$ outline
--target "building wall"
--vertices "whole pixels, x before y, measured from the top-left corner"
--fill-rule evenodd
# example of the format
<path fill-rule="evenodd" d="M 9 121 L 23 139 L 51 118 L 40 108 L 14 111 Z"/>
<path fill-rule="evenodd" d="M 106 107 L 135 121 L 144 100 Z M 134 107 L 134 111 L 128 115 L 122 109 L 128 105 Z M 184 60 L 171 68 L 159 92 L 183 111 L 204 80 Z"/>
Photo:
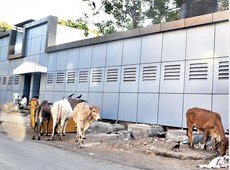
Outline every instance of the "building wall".
<path fill-rule="evenodd" d="M 173 29 L 170 31 L 160 31 L 155 33 L 135 36 L 97 43 L 93 43 L 60 50 L 56 46 L 51 52 L 45 53 L 45 47 L 46 33 L 48 28 L 47 23 L 27 28 L 26 57 L 15 60 L 7 60 L 4 51 L 7 45 L 3 43 L 7 38 L 0 38 L 1 60 L 1 73 L 0 102 L 12 101 L 11 97 L 13 92 L 22 90 L 21 79 L 19 85 L 3 85 L 3 76 L 9 78 L 12 74 L 12 70 L 23 61 L 28 60 L 36 62 L 48 67 L 48 74 L 41 74 L 40 93 L 40 100 L 47 100 L 53 102 L 74 93 L 76 95 L 83 94 L 82 98 L 87 100 L 89 104 L 97 105 L 101 107 L 101 117 L 105 119 L 156 124 L 179 127 L 186 127 L 186 109 L 193 107 L 200 107 L 221 113 L 224 128 L 228 129 L 228 108 L 229 104 L 228 100 L 229 88 L 228 84 L 229 78 L 229 46 L 227 37 L 229 37 L 228 21 L 205 24 L 194 27 L 188 27 L 180 29 Z"/>

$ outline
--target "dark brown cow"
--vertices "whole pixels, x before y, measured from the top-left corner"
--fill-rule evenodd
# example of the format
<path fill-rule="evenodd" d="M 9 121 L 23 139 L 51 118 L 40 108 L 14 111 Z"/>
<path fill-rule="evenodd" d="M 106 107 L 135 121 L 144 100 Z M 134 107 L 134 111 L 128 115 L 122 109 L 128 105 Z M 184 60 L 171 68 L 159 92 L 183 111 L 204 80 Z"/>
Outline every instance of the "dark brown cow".
<path fill-rule="evenodd" d="M 221 122 L 221 118 L 220 114 L 207 110 L 199 108 L 192 108 L 187 111 L 186 115 L 188 132 L 188 141 L 191 147 L 194 147 L 192 140 L 192 132 L 194 127 L 196 127 L 198 131 L 204 130 L 204 149 L 206 149 L 206 145 L 209 135 L 217 141 L 221 145 L 220 152 L 221 155 L 224 155 L 228 146 L 228 143 L 226 139 L 223 127 Z"/>
<path fill-rule="evenodd" d="M 44 121 L 48 120 L 47 122 L 46 131 L 46 135 L 48 135 L 48 127 L 50 119 L 51 113 L 51 108 L 48 102 L 49 101 L 43 101 L 42 103 L 38 105 L 35 111 L 34 121 L 35 123 L 34 131 L 32 139 L 35 139 L 35 134 L 36 132 L 38 136 L 38 140 L 40 140 L 41 132 L 41 126 L 43 125 Z"/>

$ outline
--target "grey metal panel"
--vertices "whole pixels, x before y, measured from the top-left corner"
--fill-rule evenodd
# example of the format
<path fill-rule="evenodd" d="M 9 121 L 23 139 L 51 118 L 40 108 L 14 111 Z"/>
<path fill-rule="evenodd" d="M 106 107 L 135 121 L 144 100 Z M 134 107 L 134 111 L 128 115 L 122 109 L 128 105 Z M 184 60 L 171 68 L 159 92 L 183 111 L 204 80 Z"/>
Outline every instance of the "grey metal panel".
<path fill-rule="evenodd" d="M 76 91 L 81 92 L 88 92 L 90 77 L 90 69 L 80 69 L 78 70 L 77 81 L 77 86 Z"/>
<path fill-rule="evenodd" d="M 225 93 L 225 94 L 229 93 L 229 57 L 224 57 L 226 58 L 215 58 L 214 61 L 214 74 L 213 89 L 213 93 Z"/>
<path fill-rule="evenodd" d="M 139 75 L 139 65 L 130 65 L 128 66 L 123 66 L 122 69 L 121 82 L 120 91 L 123 92 L 138 92 Z"/>
<path fill-rule="evenodd" d="M 158 124 L 163 125 L 179 127 L 183 126 L 182 125 L 182 114 L 183 98 L 183 94 L 160 94 L 159 107 L 159 113 L 158 120 Z"/>
<path fill-rule="evenodd" d="M 5 103 L 5 99 L 6 91 L 5 90 L 1 90 L 0 93 L 0 101 L 1 103 Z"/>
<path fill-rule="evenodd" d="M 159 92 L 160 73 L 160 63 L 152 63 L 150 64 L 143 64 L 140 66 L 140 70 L 139 87 L 139 92 Z"/>
<path fill-rule="evenodd" d="M 106 66 L 112 66 L 121 65 L 122 57 L 123 41 L 122 40 L 118 41 L 108 42 L 107 49 L 107 55 L 106 62 Z"/>
<path fill-rule="evenodd" d="M 161 71 L 160 92 L 167 93 L 183 93 L 184 74 L 185 63 L 184 61 L 180 61 L 176 62 L 166 62 L 161 64 Z"/>
<path fill-rule="evenodd" d="M 120 87 L 120 83 L 121 77 L 120 79 L 121 72 L 121 68 L 120 66 L 118 67 L 107 67 L 105 72 L 104 85 L 104 92 L 119 92 Z"/>
<path fill-rule="evenodd" d="M 6 46 L 2 46 L 0 49 L 1 50 L 0 53 L 1 61 L 3 61 L 7 59 L 8 47 Z"/>
<path fill-rule="evenodd" d="M 89 93 L 88 103 L 91 105 L 95 105 L 101 108 L 99 109 L 102 110 L 102 103 L 103 93 Z"/>
<path fill-rule="evenodd" d="M 43 53 L 39 55 L 39 63 L 43 66 L 48 67 L 48 62 L 47 62 L 49 58 L 48 57 L 48 53 Z"/>
<path fill-rule="evenodd" d="M 101 118 L 106 119 L 108 119 L 117 120 L 118 112 L 118 107 L 119 97 L 119 93 L 104 93 L 103 98 L 103 105 L 102 109 Z"/>
<path fill-rule="evenodd" d="M 28 55 L 32 55 L 39 54 L 40 53 L 41 45 L 41 37 L 37 37 L 32 39 L 31 40 L 31 47 Z"/>
<path fill-rule="evenodd" d="M 195 107 L 203 108 L 209 110 L 211 110 L 211 103 L 212 97 L 211 95 L 199 94 L 184 94 L 184 102 L 183 119 L 183 127 L 187 127 L 186 122 L 186 113 L 188 109 Z"/>
<path fill-rule="evenodd" d="M 64 91 L 60 92 L 53 92 L 53 99 L 54 103 L 55 101 L 62 100 L 65 96 L 65 95 Z"/>
<path fill-rule="evenodd" d="M 213 57 L 214 39 L 214 25 L 208 25 L 206 26 L 197 27 L 193 28 L 189 28 L 187 31 L 187 46 L 186 59 L 198 59 L 207 58 L 211 58 Z"/>
<path fill-rule="evenodd" d="M 145 123 L 156 124 L 157 124 L 158 105 L 158 94 L 143 93 L 139 93 L 138 101 L 138 105 L 137 122 Z"/>
<path fill-rule="evenodd" d="M 40 53 L 45 53 L 46 43 L 46 39 L 47 39 L 46 35 L 42 35 L 44 36 L 41 36 L 41 46 Z"/>
<path fill-rule="evenodd" d="M 141 38 L 139 37 L 137 38 L 125 39 L 124 41 L 123 50 L 123 54 L 122 65 L 131 64 L 138 64 L 140 61 L 140 52 L 141 42 Z"/>
<path fill-rule="evenodd" d="M 105 65 L 106 52 L 107 44 L 105 43 L 101 44 L 98 44 L 93 46 L 92 57 L 92 67 L 104 67 Z"/>
<path fill-rule="evenodd" d="M 90 92 L 103 92 L 104 82 L 104 72 L 105 68 L 91 68 L 91 72 L 90 76 L 91 74 L 90 78 L 89 89 Z"/>
<path fill-rule="evenodd" d="M 143 36 L 142 38 L 141 55 L 141 63 L 158 62 L 162 61 L 161 60 L 162 41 L 162 35 L 164 35 L 160 33 L 158 34 Z"/>
<path fill-rule="evenodd" d="M 58 54 L 57 65 L 56 69 L 59 70 L 66 70 L 68 57 L 68 50 L 64 50 L 66 51 L 59 51 Z"/>
<path fill-rule="evenodd" d="M 213 68 L 213 59 L 207 59 L 205 60 L 198 60 L 186 61 L 185 80 L 185 93 L 212 93 L 212 86 Z"/>
<path fill-rule="evenodd" d="M 77 67 L 82 68 L 87 68 L 91 67 L 91 60 L 92 50 L 92 46 L 87 46 L 83 47 L 80 47 L 80 51 L 79 62 L 79 66 Z"/>
<path fill-rule="evenodd" d="M 26 39 L 25 46 L 25 56 L 29 56 L 30 55 L 31 47 L 32 39 Z"/>
<path fill-rule="evenodd" d="M 53 53 L 49 53 L 48 56 L 48 69 L 47 67 L 48 71 L 55 71 L 56 70 L 57 60 L 57 52 Z"/>
<path fill-rule="evenodd" d="M 67 65 L 67 69 L 77 69 L 78 67 L 79 52 L 79 48 L 74 48 L 76 49 L 70 49 L 68 52 L 68 58 Z"/>
<path fill-rule="evenodd" d="M 70 91 L 74 92 L 76 88 L 77 81 L 77 77 L 78 73 L 77 70 L 67 70 L 65 76 L 66 81 L 65 82 L 65 91 Z"/>
<path fill-rule="evenodd" d="M 162 61 L 170 61 L 181 60 L 185 60 L 185 56 L 186 42 L 186 30 L 179 30 L 177 31 L 167 32 L 163 34 L 163 40 L 162 57 Z"/>
<path fill-rule="evenodd" d="M 216 24 L 215 35 L 215 57 L 225 56 L 229 56 L 229 38 L 226 37 L 229 37 L 229 23 L 227 22 L 224 23 L 220 23 Z"/>
<path fill-rule="evenodd" d="M 119 106 L 118 120 L 127 121 L 136 122 L 137 112 L 137 95 L 139 94 L 135 93 L 120 93 Z"/>
<path fill-rule="evenodd" d="M 213 95 L 213 106 L 212 111 L 220 113 L 223 127 L 224 127 L 224 130 L 229 129 L 229 96 L 227 95 Z"/>
<path fill-rule="evenodd" d="M 46 87 L 46 80 L 47 74 L 41 74 L 40 87 L 40 91 L 45 91 Z"/>
<path fill-rule="evenodd" d="M 5 99 L 4 103 L 11 102 L 13 101 L 13 92 L 11 91 L 6 91 L 5 95 Z"/>
<path fill-rule="evenodd" d="M 45 98 L 44 96 L 45 100 L 48 100 L 50 102 L 54 102 L 54 97 L 53 99 L 54 93 L 55 92 L 45 92 Z"/>
<path fill-rule="evenodd" d="M 40 57 L 40 55 L 36 54 L 38 55 L 34 55 L 29 57 L 31 59 L 29 60 L 35 63 L 39 63 Z"/>

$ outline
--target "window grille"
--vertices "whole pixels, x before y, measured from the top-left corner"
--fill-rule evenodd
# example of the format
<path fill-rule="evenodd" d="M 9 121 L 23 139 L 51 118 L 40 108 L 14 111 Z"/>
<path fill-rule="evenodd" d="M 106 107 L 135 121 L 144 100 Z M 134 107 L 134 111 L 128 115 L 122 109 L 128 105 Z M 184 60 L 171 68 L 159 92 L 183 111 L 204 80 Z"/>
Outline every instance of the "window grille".
<path fill-rule="evenodd" d="M 171 65 L 165 65 L 164 70 L 164 80 L 180 80 L 180 72 L 181 68 L 179 67 L 182 65 L 178 64 L 175 64 Z"/>
<path fill-rule="evenodd" d="M 108 69 L 107 72 L 107 82 L 117 82 L 118 80 L 118 69 Z"/>
<path fill-rule="evenodd" d="M 229 61 L 220 61 L 219 64 L 218 79 L 229 79 Z"/>
<path fill-rule="evenodd" d="M 79 83 L 87 83 L 88 79 L 88 71 L 80 71 L 79 74 Z"/>
<path fill-rule="evenodd" d="M 75 83 L 75 73 L 76 75 L 75 71 L 70 71 L 72 72 L 68 72 L 67 77 L 67 83 Z"/>
<path fill-rule="evenodd" d="M 13 76 L 10 76 L 8 79 L 8 81 L 7 85 L 12 85 L 13 83 Z"/>
<path fill-rule="evenodd" d="M 189 80 L 207 80 L 208 76 L 208 63 L 192 63 L 190 64 L 189 73 Z"/>
<path fill-rule="evenodd" d="M 98 83 L 102 82 L 102 70 L 93 70 L 92 73 L 92 82 L 94 83 Z"/>
<path fill-rule="evenodd" d="M 64 72 L 59 72 L 61 73 L 57 73 L 57 77 L 56 82 L 58 84 L 64 83 Z"/>
<path fill-rule="evenodd" d="M 19 76 L 17 74 L 14 78 L 14 85 L 18 85 L 19 83 Z"/>
<path fill-rule="evenodd" d="M 47 84 L 52 84 L 54 81 L 54 73 L 48 73 L 47 76 Z"/>
<path fill-rule="evenodd" d="M 124 76 L 123 81 L 126 82 L 135 82 L 136 80 L 136 67 L 132 67 L 130 68 L 125 68 L 124 71 Z"/>
<path fill-rule="evenodd" d="M 143 67 L 143 70 L 142 81 L 155 81 L 156 80 L 157 66 L 153 65 L 151 66 L 147 66 Z"/>
<path fill-rule="evenodd" d="M 2 84 L 2 85 L 6 85 L 7 81 L 7 77 L 3 77 Z"/>

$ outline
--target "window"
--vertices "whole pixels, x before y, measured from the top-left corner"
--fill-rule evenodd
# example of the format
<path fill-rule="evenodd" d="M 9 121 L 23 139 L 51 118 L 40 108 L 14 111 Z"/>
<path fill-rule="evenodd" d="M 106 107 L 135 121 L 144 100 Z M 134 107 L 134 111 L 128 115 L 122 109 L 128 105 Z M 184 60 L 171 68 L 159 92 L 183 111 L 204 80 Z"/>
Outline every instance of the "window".
<path fill-rule="evenodd" d="M 153 65 L 151 66 L 144 66 L 143 69 L 142 81 L 155 81 L 156 79 L 157 66 Z"/>
<path fill-rule="evenodd" d="M 57 73 L 57 77 L 56 82 L 58 84 L 64 83 L 64 72 L 59 72 L 61 73 Z"/>
<path fill-rule="evenodd" d="M 88 71 L 80 71 L 79 74 L 79 83 L 87 83 L 88 79 Z"/>
<path fill-rule="evenodd" d="M 98 83 L 102 82 L 102 70 L 93 70 L 92 73 L 92 82 L 94 83 Z"/>
<path fill-rule="evenodd" d="M 208 63 L 192 63 L 190 64 L 189 73 L 189 80 L 206 80 L 208 77 Z"/>
<path fill-rule="evenodd" d="M 218 78 L 219 79 L 229 79 L 229 61 L 220 61 L 219 63 Z"/>
<path fill-rule="evenodd" d="M 171 65 L 165 65 L 164 70 L 164 80 L 180 80 L 180 64 L 175 64 Z"/>
<path fill-rule="evenodd" d="M 126 82 L 135 82 L 136 80 L 136 67 L 133 67 L 129 68 L 124 68 L 124 74 L 123 81 Z"/>
<path fill-rule="evenodd" d="M 118 69 L 108 69 L 107 72 L 107 82 L 117 82 L 118 78 Z"/>
<path fill-rule="evenodd" d="M 48 73 L 47 76 L 47 84 L 52 84 L 54 81 L 54 73 Z"/>
<path fill-rule="evenodd" d="M 70 71 L 72 72 L 68 72 L 67 77 L 67 83 L 75 83 L 75 73 L 76 75 L 75 71 Z"/>
<path fill-rule="evenodd" d="M 6 85 L 7 81 L 7 77 L 3 77 L 2 85 Z"/>
<path fill-rule="evenodd" d="M 14 78 L 14 85 L 18 85 L 19 83 L 19 76 L 17 74 Z"/>
<path fill-rule="evenodd" d="M 8 79 L 8 85 L 12 85 L 13 83 L 13 76 L 10 76 Z"/>

